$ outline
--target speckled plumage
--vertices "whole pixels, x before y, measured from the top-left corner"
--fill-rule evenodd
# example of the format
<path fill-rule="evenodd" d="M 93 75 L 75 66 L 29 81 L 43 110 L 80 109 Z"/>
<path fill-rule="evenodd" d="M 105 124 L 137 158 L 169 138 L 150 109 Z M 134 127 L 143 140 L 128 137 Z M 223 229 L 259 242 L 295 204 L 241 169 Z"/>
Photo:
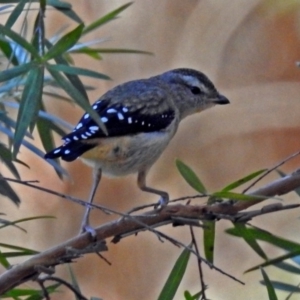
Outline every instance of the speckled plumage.
<path fill-rule="evenodd" d="M 99 117 L 106 127 L 108 135 L 103 132 L 88 114 L 84 114 L 75 128 L 71 133 L 63 137 L 64 144 L 45 155 L 46 158 L 55 158 L 60 157 L 64 160 L 71 161 L 79 157 L 88 164 L 108 175 L 120 176 L 138 172 L 138 185 L 142 190 L 162 195 L 165 204 L 168 200 L 167 193 L 150 188 L 146 186 L 146 174 L 149 169 L 162 153 L 176 132 L 180 121 L 188 115 L 204 110 L 217 104 L 226 104 L 230 102 L 217 91 L 212 82 L 201 72 L 191 69 L 180 68 L 150 78 L 127 82 L 117 86 L 107 92 L 92 105 L 93 109 L 98 113 Z"/>

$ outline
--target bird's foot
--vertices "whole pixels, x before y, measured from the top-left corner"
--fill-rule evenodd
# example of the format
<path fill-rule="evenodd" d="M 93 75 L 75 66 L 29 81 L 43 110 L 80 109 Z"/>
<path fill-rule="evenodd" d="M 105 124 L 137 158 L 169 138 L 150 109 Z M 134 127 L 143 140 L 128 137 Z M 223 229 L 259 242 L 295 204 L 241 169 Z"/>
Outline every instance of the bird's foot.
<path fill-rule="evenodd" d="M 158 202 L 157 203 L 154 207 L 155 210 L 160 210 L 166 206 L 167 206 L 167 205 L 169 201 L 169 197 L 167 193 L 163 195 L 162 195 Z"/>

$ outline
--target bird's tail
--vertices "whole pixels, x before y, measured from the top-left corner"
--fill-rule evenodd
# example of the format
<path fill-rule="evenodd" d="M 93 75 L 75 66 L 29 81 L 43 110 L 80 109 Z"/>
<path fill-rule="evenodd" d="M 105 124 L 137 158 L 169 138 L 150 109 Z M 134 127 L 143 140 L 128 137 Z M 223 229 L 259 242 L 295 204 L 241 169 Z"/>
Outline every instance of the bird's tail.
<path fill-rule="evenodd" d="M 46 154 L 44 157 L 47 159 L 55 159 L 61 157 L 63 160 L 68 161 L 72 161 L 79 157 L 80 156 L 85 152 L 93 148 L 95 146 L 91 144 L 85 144 L 78 142 L 69 142 L 59 147 L 54 149 Z"/>

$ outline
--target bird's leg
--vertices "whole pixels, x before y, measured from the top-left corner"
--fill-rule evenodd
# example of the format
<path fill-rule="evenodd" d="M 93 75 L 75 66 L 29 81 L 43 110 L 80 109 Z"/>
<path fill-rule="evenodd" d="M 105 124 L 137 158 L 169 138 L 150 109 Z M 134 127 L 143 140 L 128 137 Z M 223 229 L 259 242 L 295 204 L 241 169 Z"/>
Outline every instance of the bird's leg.
<path fill-rule="evenodd" d="M 163 191 L 152 188 L 147 186 L 146 183 L 146 178 L 147 170 L 143 170 L 138 173 L 138 177 L 137 182 L 139 188 L 143 191 L 156 194 L 161 196 L 156 206 L 156 208 L 159 207 L 163 207 L 167 205 L 169 201 L 169 197 L 168 193 Z"/>
<path fill-rule="evenodd" d="M 101 179 L 102 171 L 100 168 L 95 168 L 93 171 L 93 183 L 91 191 L 89 197 L 88 202 L 89 204 L 93 203 L 93 200 L 98 186 Z M 93 235 L 95 234 L 92 228 L 90 227 L 89 222 L 89 216 L 91 208 L 89 205 L 86 208 L 82 221 L 80 232 L 81 233 L 88 231 Z"/>

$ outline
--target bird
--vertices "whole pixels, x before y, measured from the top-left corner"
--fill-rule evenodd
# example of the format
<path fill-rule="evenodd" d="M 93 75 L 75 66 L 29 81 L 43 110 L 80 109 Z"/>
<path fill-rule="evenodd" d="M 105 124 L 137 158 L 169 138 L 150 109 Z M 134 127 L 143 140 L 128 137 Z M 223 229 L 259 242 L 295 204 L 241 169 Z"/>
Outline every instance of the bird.
<path fill-rule="evenodd" d="M 137 173 L 137 184 L 140 190 L 159 195 L 158 205 L 162 207 L 168 204 L 169 196 L 167 192 L 150 187 L 146 183 L 146 176 L 149 170 L 163 152 L 175 134 L 181 121 L 189 115 L 200 112 L 216 105 L 224 105 L 230 103 L 228 99 L 219 93 L 210 79 L 203 73 L 194 69 L 186 68 L 177 68 L 149 78 L 129 81 L 119 85 L 106 92 L 92 105 L 92 109 L 97 112 L 101 121 L 105 126 L 106 132 L 101 129 L 98 124 L 88 113 L 84 114 L 72 132 L 66 135 L 62 139 L 65 143 L 44 155 L 46 159 L 53 159 L 60 158 L 68 162 L 79 158 L 85 163 L 93 168 L 93 183 L 89 197 L 88 203 L 92 203 L 102 175 L 111 176 L 124 176 L 130 174 Z M 83 233 L 89 226 L 89 218 L 90 206 L 88 206 L 84 215 L 81 228 Z"/>

